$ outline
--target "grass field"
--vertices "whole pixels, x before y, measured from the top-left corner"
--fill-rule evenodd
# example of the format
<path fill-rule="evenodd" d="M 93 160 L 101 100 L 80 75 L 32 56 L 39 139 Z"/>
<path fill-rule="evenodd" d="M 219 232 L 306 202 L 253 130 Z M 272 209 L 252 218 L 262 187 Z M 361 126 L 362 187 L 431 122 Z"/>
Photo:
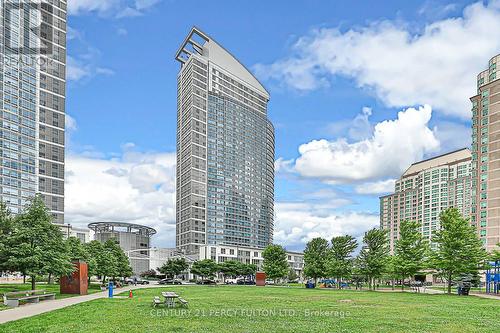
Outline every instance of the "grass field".
<path fill-rule="evenodd" d="M 0 325 L 0 332 L 222 332 L 420 332 L 500 332 L 500 301 L 468 297 L 403 293 L 366 292 L 277 287 L 231 286 L 170 286 L 163 288 L 137 290 L 133 299 L 121 298 L 97 300 L 80 304 L 34 317 Z M 177 309 L 152 308 L 151 303 L 153 297 L 167 290 L 173 290 L 189 301 L 189 309 Z"/>
<path fill-rule="evenodd" d="M 60 294 L 59 289 L 59 285 L 55 284 L 37 283 L 36 288 L 38 290 L 44 290 L 49 293 L 56 293 L 56 299 L 78 296 L 79 295 L 67 294 Z M 27 283 L 23 284 L 0 284 L 0 296 L 7 292 L 20 291 L 27 290 L 31 290 L 31 283 Z M 92 293 L 99 292 L 100 288 L 98 284 L 91 284 L 88 290 L 88 293 Z M 8 307 L 4 306 L 3 303 L 0 303 L 0 310 L 8 309 Z"/>

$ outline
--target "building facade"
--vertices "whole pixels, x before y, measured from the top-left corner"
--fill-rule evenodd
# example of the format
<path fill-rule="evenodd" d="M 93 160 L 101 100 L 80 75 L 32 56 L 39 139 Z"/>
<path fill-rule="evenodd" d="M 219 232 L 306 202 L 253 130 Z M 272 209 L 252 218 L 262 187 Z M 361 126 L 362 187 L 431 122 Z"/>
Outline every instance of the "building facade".
<path fill-rule="evenodd" d="M 85 243 L 90 242 L 90 231 L 89 229 L 77 227 L 70 224 L 60 224 L 60 229 L 62 232 L 65 239 L 72 237 L 78 238 L 82 243 Z"/>
<path fill-rule="evenodd" d="M 150 269 L 155 269 L 159 274 L 159 268 L 169 260 L 177 259 L 181 258 L 185 259 L 188 264 L 190 265 L 194 262 L 198 260 L 198 254 L 189 255 L 185 255 L 176 248 L 162 248 L 154 247 L 149 249 Z"/>
<path fill-rule="evenodd" d="M 218 263 L 230 260 L 235 260 L 247 264 L 253 264 L 257 266 L 258 271 L 262 271 L 263 257 L 262 255 L 263 249 L 218 245 L 206 245 L 199 248 L 199 260 L 210 259 Z M 291 270 L 293 270 L 298 277 L 303 277 L 304 259 L 303 253 L 287 251 L 287 260 Z"/>
<path fill-rule="evenodd" d="M 42 194 L 44 200 L 53 215 L 55 223 L 64 224 L 64 181 L 65 107 L 66 31 L 66 0 L 37 1 L 10 0 L 0 2 L 0 22 L 1 26 L 0 41 L 0 123 L 0 198 L 13 213 L 19 213 L 31 197 L 38 193 Z"/>
<path fill-rule="evenodd" d="M 434 233 L 440 228 L 439 213 L 449 207 L 458 208 L 462 215 L 467 218 L 471 216 L 472 208 L 472 172 L 471 153 L 468 148 L 462 149 L 412 164 L 396 182 L 394 193 L 380 198 L 380 227 L 389 230 L 390 246 L 392 253 L 395 242 L 399 237 L 399 226 L 402 221 L 410 220 L 420 222 L 421 230 L 423 237 L 430 242 Z"/>
<path fill-rule="evenodd" d="M 94 232 L 94 239 L 104 244 L 108 239 L 115 239 L 125 253 L 129 258 L 134 275 L 138 276 L 141 273 L 150 270 L 149 261 L 150 238 L 156 233 L 156 230 L 150 227 L 136 224 L 121 222 L 97 222 L 88 224 L 88 228 Z"/>
<path fill-rule="evenodd" d="M 182 65 L 178 75 L 177 116 L 176 247 L 186 254 L 197 254 L 201 245 L 225 245 L 263 248 L 272 242 L 274 207 L 274 128 L 267 116 L 268 93 L 255 77 L 235 58 L 214 40 L 197 28 L 193 28 L 177 52 L 176 59 Z"/>
<path fill-rule="evenodd" d="M 487 69 L 479 74 L 477 78 L 477 94 L 471 98 L 472 104 L 472 155 L 473 177 L 473 206 L 472 223 L 477 226 L 479 236 L 488 251 L 494 249 L 496 244 L 500 242 L 500 71 L 500 54 L 490 60 Z"/>

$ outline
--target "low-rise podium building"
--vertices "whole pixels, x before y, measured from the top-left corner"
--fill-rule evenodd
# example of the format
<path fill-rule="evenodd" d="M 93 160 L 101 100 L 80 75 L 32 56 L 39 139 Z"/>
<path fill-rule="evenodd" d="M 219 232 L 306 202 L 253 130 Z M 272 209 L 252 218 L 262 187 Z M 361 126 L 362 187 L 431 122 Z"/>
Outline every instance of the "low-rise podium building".
<path fill-rule="evenodd" d="M 152 235 L 156 234 L 156 230 L 150 227 L 136 224 L 121 222 L 96 222 L 88 224 L 88 228 L 95 232 L 94 239 L 103 243 L 112 238 L 116 239 L 123 250 L 130 260 L 130 264 L 135 276 L 150 269 L 149 260 L 149 256 L 150 240 Z"/>

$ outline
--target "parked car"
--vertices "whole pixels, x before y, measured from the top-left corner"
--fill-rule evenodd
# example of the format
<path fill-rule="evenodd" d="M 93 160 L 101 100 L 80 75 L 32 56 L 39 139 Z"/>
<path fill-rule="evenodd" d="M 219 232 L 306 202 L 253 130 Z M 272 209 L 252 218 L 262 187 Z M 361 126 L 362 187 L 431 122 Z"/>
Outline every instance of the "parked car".
<path fill-rule="evenodd" d="M 138 284 L 144 285 L 149 284 L 149 281 L 141 278 L 139 277 L 135 277 L 137 278 L 131 277 L 133 278 L 125 278 L 124 283 L 130 285 L 134 284 L 134 281 Z"/>
<path fill-rule="evenodd" d="M 196 282 L 197 284 L 210 285 L 216 285 L 216 281 L 207 279 L 203 280 L 199 280 Z"/>
<path fill-rule="evenodd" d="M 182 283 L 182 281 L 178 279 L 166 278 L 158 281 L 158 284 L 170 284 L 181 285 Z"/>
<path fill-rule="evenodd" d="M 228 278 L 227 280 L 226 278 L 225 284 L 237 284 L 238 279 L 236 278 Z"/>
<path fill-rule="evenodd" d="M 275 284 L 274 280 L 268 279 L 266 279 L 265 282 L 266 285 L 273 285 Z"/>
<path fill-rule="evenodd" d="M 241 278 L 237 280 L 237 284 L 240 285 L 254 285 L 256 284 L 255 281 L 247 279 L 248 280 L 245 280 Z"/>

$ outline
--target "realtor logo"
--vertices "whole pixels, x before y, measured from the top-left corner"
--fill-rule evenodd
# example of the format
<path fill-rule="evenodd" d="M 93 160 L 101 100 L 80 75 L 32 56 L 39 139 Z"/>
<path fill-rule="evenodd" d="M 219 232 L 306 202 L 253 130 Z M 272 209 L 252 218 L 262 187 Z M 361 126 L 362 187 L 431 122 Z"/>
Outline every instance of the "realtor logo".
<path fill-rule="evenodd" d="M 54 35 L 53 26 L 53 21 L 54 7 L 49 3 L 44 0 L 21 1 L 17 0 L 1 0 L 2 12 L 2 25 L 4 28 L 4 50 L 6 55 L 51 55 L 53 50 L 52 44 Z"/>

